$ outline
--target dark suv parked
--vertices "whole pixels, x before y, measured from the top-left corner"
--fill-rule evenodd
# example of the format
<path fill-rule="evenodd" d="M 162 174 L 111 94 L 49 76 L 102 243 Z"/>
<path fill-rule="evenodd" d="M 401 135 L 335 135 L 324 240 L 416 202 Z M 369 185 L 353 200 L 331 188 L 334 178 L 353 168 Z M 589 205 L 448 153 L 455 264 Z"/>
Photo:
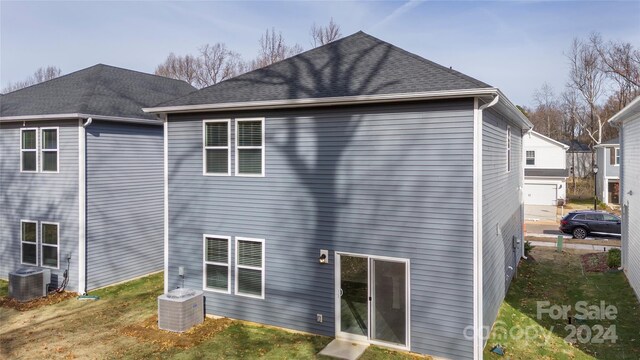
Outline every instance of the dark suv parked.
<path fill-rule="evenodd" d="M 615 215 L 601 211 L 576 211 L 568 214 L 560 221 L 560 230 L 565 233 L 572 234 L 574 238 L 583 239 L 590 233 L 603 233 L 620 235 L 621 231 L 621 219 Z"/>

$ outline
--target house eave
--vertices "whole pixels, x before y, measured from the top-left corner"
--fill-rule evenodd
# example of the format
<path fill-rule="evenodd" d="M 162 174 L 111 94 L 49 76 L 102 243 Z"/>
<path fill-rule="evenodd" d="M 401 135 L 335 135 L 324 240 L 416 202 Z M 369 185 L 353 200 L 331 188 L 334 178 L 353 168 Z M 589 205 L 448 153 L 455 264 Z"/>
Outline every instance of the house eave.
<path fill-rule="evenodd" d="M 528 129 L 534 127 L 526 118 L 497 88 L 475 88 L 477 89 L 454 90 L 423 92 L 390 94 L 316 98 L 259 101 L 189 105 L 143 108 L 142 110 L 147 113 L 168 114 L 198 112 L 214 112 L 225 111 L 258 110 L 312 107 L 326 106 L 351 105 L 429 100 L 465 98 L 477 98 L 490 99 L 499 95 L 499 105 L 502 110 L 516 119 L 518 124 L 524 129 Z"/>
<path fill-rule="evenodd" d="M 52 121 L 59 120 L 82 119 L 93 118 L 94 120 L 98 120 L 130 123 L 154 125 L 161 126 L 163 121 L 157 120 L 137 118 L 128 117 L 108 116 L 96 114 L 72 113 L 68 113 L 66 114 L 53 114 L 31 115 L 9 116 L 0 116 L 0 123 L 26 121 Z"/>

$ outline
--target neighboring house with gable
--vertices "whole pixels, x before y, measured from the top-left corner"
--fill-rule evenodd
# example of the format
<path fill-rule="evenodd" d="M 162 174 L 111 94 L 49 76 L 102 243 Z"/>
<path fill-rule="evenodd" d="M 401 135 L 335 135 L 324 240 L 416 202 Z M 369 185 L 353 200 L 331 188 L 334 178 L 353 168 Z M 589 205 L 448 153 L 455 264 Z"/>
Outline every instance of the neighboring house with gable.
<path fill-rule="evenodd" d="M 596 189 L 598 198 L 604 203 L 617 205 L 620 204 L 620 161 L 621 157 L 620 142 L 620 138 L 616 138 L 601 143 L 593 147 L 596 149 L 596 163 L 598 166 L 598 172 L 596 175 L 596 180 L 597 184 Z"/>
<path fill-rule="evenodd" d="M 639 300 L 640 300 L 640 160 L 640 97 L 638 97 L 610 119 L 609 123 L 620 129 L 620 158 L 619 162 L 620 166 L 622 218 L 622 264 L 625 273 Z"/>
<path fill-rule="evenodd" d="M 83 293 L 88 290 L 162 270 L 163 258 L 163 155 L 163 125 L 156 116 L 144 113 L 141 108 L 184 95 L 196 89 L 184 82 L 101 64 L 3 95 L 0 99 L 0 277 L 6 279 L 10 272 L 22 267 L 39 267 L 51 269 L 53 286 L 61 286 L 66 271 L 69 280 L 66 289 Z"/>
<path fill-rule="evenodd" d="M 524 202 L 528 205 L 558 205 L 564 202 L 566 198 L 566 180 L 569 175 L 566 162 L 567 158 L 566 152 L 569 148 L 569 146 L 534 131 L 531 131 L 525 135 L 523 140 L 524 144 L 525 161 L 524 170 Z"/>
<path fill-rule="evenodd" d="M 482 339 L 482 327 L 491 328 L 523 252 L 523 166 L 522 139 L 532 125 L 498 89 L 451 69 L 432 62 L 361 32 L 145 110 L 165 118 L 165 291 L 182 286 L 205 290 L 207 313 L 456 359 L 480 359 L 486 339 Z"/>

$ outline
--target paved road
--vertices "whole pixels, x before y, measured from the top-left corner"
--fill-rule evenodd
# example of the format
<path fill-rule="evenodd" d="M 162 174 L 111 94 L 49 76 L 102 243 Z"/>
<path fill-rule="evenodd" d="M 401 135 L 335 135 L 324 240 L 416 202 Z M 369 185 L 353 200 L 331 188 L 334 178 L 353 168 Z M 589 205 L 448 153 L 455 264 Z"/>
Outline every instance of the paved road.
<path fill-rule="evenodd" d="M 566 234 L 562 233 L 559 229 L 559 225 L 549 222 L 526 222 L 526 235 L 531 236 L 553 237 L 557 237 L 557 235 L 562 235 L 569 238 L 573 236 Z M 620 240 L 620 236 L 610 235 L 591 234 L 585 239 L 599 239 Z"/>
<path fill-rule="evenodd" d="M 563 244 L 563 248 L 567 248 L 583 250 L 592 251 L 608 251 L 611 249 L 620 249 L 620 247 L 616 246 L 589 245 L 585 244 L 567 244 Z M 531 241 L 532 246 L 549 247 L 556 247 L 556 244 L 551 242 Z"/>

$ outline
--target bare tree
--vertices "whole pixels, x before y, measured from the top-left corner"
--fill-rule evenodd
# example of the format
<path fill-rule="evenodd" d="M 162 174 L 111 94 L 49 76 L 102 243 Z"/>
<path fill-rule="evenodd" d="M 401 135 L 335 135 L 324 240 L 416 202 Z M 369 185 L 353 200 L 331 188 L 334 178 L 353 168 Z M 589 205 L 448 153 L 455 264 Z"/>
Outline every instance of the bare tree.
<path fill-rule="evenodd" d="M 313 48 L 327 44 L 342 37 L 340 30 L 340 26 L 334 22 L 333 18 L 331 18 L 329 24 L 325 26 L 318 26 L 314 23 L 310 30 L 310 34 L 312 38 L 312 44 Z"/>
<path fill-rule="evenodd" d="M 260 49 L 257 58 L 253 60 L 250 66 L 252 70 L 264 67 L 301 53 L 303 49 L 300 45 L 296 44 L 292 46 L 287 45 L 283 37 L 281 32 L 276 33 L 275 29 L 273 27 L 271 30 L 267 29 L 260 39 L 259 42 Z"/>
<path fill-rule="evenodd" d="M 535 90 L 534 95 L 534 102 L 536 103 L 536 107 L 531 114 L 531 120 L 539 131 L 549 137 L 558 139 L 562 137 L 561 125 L 562 117 L 561 111 L 553 89 L 548 83 L 544 83 L 540 89 Z"/>
<path fill-rule="evenodd" d="M 197 87 L 203 87 L 210 86 L 222 81 L 238 75 L 242 67 L 242 61 L 239 54 L 227 49 L 225 44 L 221 43 L 217 43 L 213 45 L 206 44 L 200 48 L 199 66 L 197 72 Z"/>
<path fill-rule="evenodd" d="M 206 44 L 199 48 L 199 52 L 197 56 L 190 55 L 178 56 L 172 53 L 168 56 L 164 63 L 157 66 L 154 74 L 185 81 L 196 87 L 200 88 L 213 85 L 219 82 L 235 76 L 242 72 L 246 69 L 239 54 L 227 49 L 226 45 L 222 43 L 212 44 Z"/>
<path fill-rule="evenodd" d="M 598 113 L 597 106 L 599 100 L 603 93 L 603 85 L 605 74 L 602 70 L 602 66 L 600 56 L 594 47 L 590 46 L 575 38 L 573 41 L 569 54 L 567 56 L 570 62 L 570 73 L 568 86 L 578 91 L 578 92 L 587 105 L 589 111 L 588 122 L 584 120 L 579 123 L 581 127 L 595 144 L 600 144 L 602 141 L 602 129 L 606 120 L 603 120 Z"/>
<path fill-rule="evenodd" d="M 166 60 L 161 64 L 156 67 L 155 74 L 157 75 L 175 79 L 182 80 L 194 86 L 197 86 L 198 67 L 200 66 L 199 61 L 197 58 L 191 55 L 177 56 L 173 53 L 170 53 Z"/>
<path fill-rule="evenodd" d="M 55 66 L 48 66 L 46 67 L 41 67 L 36 70 L 33 75 L 30 76 L 24 80 L 14 83 L 10 83 L 4 88 L 2 92 L 6 93 L 14 91 L 30 86 L 59 77 L 62 74 L 61 69 Z"/>
<path fill-rule="evenodd" d="M 640 49 L 634 49 L 630 43 L 608 41 L 606 44 L 598 33 L 593 33 L 589 39 L 589 44 L 599 54 L 601 61 L 601 68 L 607 77 L 617 84 L 617 90 L 615 95 L 618 99 L 619 110 L 640 94 Z"/>

